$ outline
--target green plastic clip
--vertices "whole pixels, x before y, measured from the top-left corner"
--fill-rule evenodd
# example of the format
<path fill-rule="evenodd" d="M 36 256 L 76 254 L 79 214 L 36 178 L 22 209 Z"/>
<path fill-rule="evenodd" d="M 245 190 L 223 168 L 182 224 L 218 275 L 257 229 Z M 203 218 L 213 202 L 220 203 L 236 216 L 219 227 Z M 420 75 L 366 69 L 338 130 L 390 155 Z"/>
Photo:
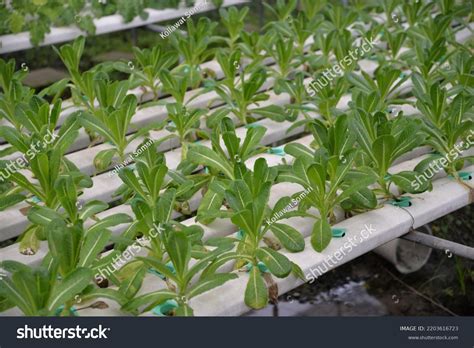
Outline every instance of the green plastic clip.
<path fill-rule="evenodd" d="M 466 172 L 458 172 L 458 175 L 460 179 L 464 181 L 468 181 L 472 179 L 472 173 Z M 454 179 L 454 176 L 452 175 L 448 175 L 448 178 L 453 179 Z"/>
<path fill-rule="evenodd" d="M 260 271 L 260 272 L 265 273 L 269 273 L 269 271 L 267 267 L 263 262 L 259 261 L 258 263 L 258 267 Z M 249 263 L 247 263 L 245 267 L 246 267 L 246 271 L 249 272 L 252 270 L 253 266 L 253 264 Z"/>
<path fill-rule="evenodd" d="M 209 170 L 208 167 L 204 167 L 204 172 L 205 174 L 209 174 Z"/>
<path fill-rule="evenodd" d="M 286 154 L 284 150 L 284 146 L 278 146 L 280 147 L 275 147 L 268 149 L 267 153 L 272 154 L 280 156 L 285 156 Z"/>
<path fill-rule="evenodd" d="M 252 128 L 261 127 L 261 126 L 258 122 L 254 122 L 252 123 L 247 124 L 246 123 L 245 128 L 249 129 Z"/>
<path fill-rule="evenodd" d="M 152 311 L 152 313 L 158 316 L 162 317 L 166 316 L 173 310 L 179 307 L 178 303 L 174 300 L 168 300 L 163 303 L 155 307 Z"/>
<path fill-rule="evenodd" d="M 344 228 L 333 228 L 331 229 L 332 233 L 332 236 L 337 238 L 341 238 L 345 236 L 347 230 Z"/>
<path fill-rule="evenodd" d="M 460 178 L 464 181 L 468 181 L 472 180 L 472 173 L 468 172 L 459 172 L 458 174 Z"/>
<path fill-rule="evenodd" d="M 148 271 L 150 273 L 156 275 L 162 279 L 163 280 L 167 278 L 160 272 L 153 268 L 149 268 Z M 167 263 L 166 266 L 173 274 L 176 274 L 176 271 L 171 261 Z"/>
<path fill-rule="evenodd" d="M 411 200 L 413 198 L 405 196 L 402 196 L 397 199 L 388 201 L 388 203 L 394 206 L 401 207 L 409 207 L 412 205 Z"/>
<path fill-rule="evenodd" d="M 242 230 L 240 229 L 236 232 L 235 237 L 236 235 L 236 239 L 241 240 L 244 238 L 245 234 L 246 233 Z"/>
<path fill-rule="evenodd" d="M 206 88 L 211 88 L 215 87 L 216 83 L 214 81 L 210 80 L 206 80 L 203 82 L 203 86 Z"/>
<path fill-rule="evenodd" d="M 387 181 L 391 179 L 392 175 L 391 174 L 387 174 L 384 176 L 384 180 Z"/>
<path fill-rule="evenodd" d="M 32 202 L 37 204 L 42 202 L 41 199 L 40 199 L 36 196 L 32 196 L 31 199 Z"/>
<path fill-rule="evenodd" d="M 70 314 L 73 316 L 77 317 L 79 316 L 77 310 L 73 305 L 69 310 Z M 62 305 L 56 310 L 55 315 L 58 316 L 59 316 L 64 309 L 64 305 Z"/>

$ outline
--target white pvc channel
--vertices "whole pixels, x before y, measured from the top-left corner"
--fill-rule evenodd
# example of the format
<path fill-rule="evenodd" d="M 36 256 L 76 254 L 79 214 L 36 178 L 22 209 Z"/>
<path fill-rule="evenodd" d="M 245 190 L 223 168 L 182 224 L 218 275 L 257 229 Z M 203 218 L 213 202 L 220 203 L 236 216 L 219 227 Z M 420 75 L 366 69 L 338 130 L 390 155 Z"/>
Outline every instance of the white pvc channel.
<path fill-rule="evenodd" d="M 195 5 L 191 8 L 167 9 L 162 10 L 146 9 L 149 15 L 145 20 L 138 17 L 128 23 L 123 23 L 123 17 L 119 14 L 107 16 L 93 20 L 96 28 L 96 35 L 104 34 L 119 31 L 135 28 L 159 22 L 180 18 L 187 12 L 193 8 L 197 9 L 196 13 L 203 13 L 217 8 L 209 1 L 207 6 L 202 6 L 206 2 L 203 0 L 197 0 Z M 16 34 L 9 34 L 0 36 L 0 41 L 2 44 L 0 47 L 0 54 L 9 53 L 29 49 L 35 47 L 31 44 L 29 31 Z M 70 41 L 80 36 L 87 36 L 87 33 L 74 26 L 67 27 L 52 27 L 51 32 L 45 35 L 45 40 L 38 45 L 45 46 Z M 248 2 L 247 0 L 225 0 L 222 6 L 225 7 L 244 4 Z"/>

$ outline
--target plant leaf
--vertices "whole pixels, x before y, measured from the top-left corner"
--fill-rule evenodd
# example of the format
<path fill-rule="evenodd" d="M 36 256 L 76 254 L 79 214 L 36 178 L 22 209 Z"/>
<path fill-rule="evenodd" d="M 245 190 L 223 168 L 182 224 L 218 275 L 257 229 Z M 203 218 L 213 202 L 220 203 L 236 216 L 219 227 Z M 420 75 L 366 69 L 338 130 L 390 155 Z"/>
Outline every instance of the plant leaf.
<path fill-rule="evenodd" d="M 270 229 L 275 235 L 284 247 L 288 250 L 292 252 L 298 252 L 304 250 L 305 246 L 304 238 L 297 230 L 292 227 L 285 224 L 274 223 L 270 225 Z"/>
<path fill-rule="evenodd" d="M 246 305 L 254 309 L 259 309 L 263 308 L 267 305 L 268 301 L 268 292 L 263 278 L 258 267 L 253 267 L 250 272 L 248 282 L 246 287 L 244 300 Z"/>
<path fill-rule="evenodd" d="M 268 268 L 272 274 L 279 278 L 284 278 L 290 274 L 292 269 L 292 264 L 288 258 L 280 253 L 274 250 L 267 247 L 262 247 L 264 248 L 259 248 L 256 252 L 258 259 L 264 263 Z"/>
<path fill-rule="evenodd" d="M 227 161 L 215 152 L 207 147 L 201 146 L 192 146 L 188 153 L 188 159 L 192 162 L 196 164 L 206 165 L 215 169 L 223 173 L 230 179 L 234 179 L 233 169 Z"/>
<path fill-rule="evenodd" d="M 322 219 L 317 220 L 313 228 L 311 239 L 311 243 L 314 249 L 319 252 L 323 251 L 330 243 L 332 237 L 331 228 L 328 222 L 324 218 L 320 218 Z"/>
<path fill-rule="evenodd" d="M 54 313 L 60 306 L 71 299 L 76 295 L 81 293 L 87 286 L 91 282 L 92 276 L 92 270 L 85 268 L 78 268 L 62 280 L 59 284 L 54 287 L 52 292 L 48 300 L 46 307 L 50 314 Z"/>
<path fill-rule="evenodd" d="M 230 280 L 236 279 L 239 277 L 235 274 L 231 273 L 223 273 L 211 275 L 199 281 L 191 288 L 187 294 L 187 297 L 190 299 L 210 290 L 217 287 L 222 285 Z"/>

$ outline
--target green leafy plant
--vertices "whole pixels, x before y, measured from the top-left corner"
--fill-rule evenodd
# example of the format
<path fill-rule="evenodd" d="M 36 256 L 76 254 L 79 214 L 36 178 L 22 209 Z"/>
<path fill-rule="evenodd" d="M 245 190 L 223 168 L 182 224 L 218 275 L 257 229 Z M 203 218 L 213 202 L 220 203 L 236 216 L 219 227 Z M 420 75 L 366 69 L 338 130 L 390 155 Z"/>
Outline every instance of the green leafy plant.
<path fill-rule="evenodd" d="M 241 51 L 242 58 L 248 58 L 247 71 L 251 71 L 263 64 L 265 58 L 267 58 L 267 54 L 264 48 L 265 44 L 268 39 L 268 35 L 261 35 L 256 32 L 250 32 L 243 31 L 241 34 L 241 41 L 237 45 L 237 50 Z M 241 68 L 241 62 L 235 61 L 233 63 L 238 70 L 242 69 Z"/>
<path fill-rule="evenodd" d="M 112 144 L 114 148 L 103 150 L 97 154 L 94 161 L 95 167 L 99 170 L 104 170 L 108 168 L 116 156 L 121 163 L 125 161 L 127 148 L 132 141 L 145 135 L 152 129 L 161 127 L 160 123 L 153 122 L 144 127 L 142 127 L 131 136 L 126 136 L 133 132 L 132 119 L 136 112 L 138 101 L 136 96 L 132 94 L 127 94 L 131 85 L 129 80 L 119 81 L 111 81 L 105 71 L 98 69 L 94 69 L 81 73 L 79 66 L 85 43 L 84 38 L 79 38 L 71 45 L 64 45 L 57 51 L 70 73 L 72 84 L 69 84 L 74 100 L 86 109 L 79 117 L 80 124 L 86 129 L 95 141 L 104 140 Z"/>
<path fill-rule="evenodd" d="M 191 226 L 178 231 L 167 228 L 164 238 L 164 243 L 168 257 L 173 267 L 174 272 L 160 259 L 152 256 L 138 258 L 150 267 L 152 267 L 162 273 L 170 282 L 169 288 L 145 294 L 137 297 L 124 305 L 123 309 L 129 312 L 136 313 L 137 311 L 146 312 L 163 303 L 170 300 L 175 300 L 176 307 L 173 313 L 161 313 L 164 315 L 187 316 L 193 316 L 193 311 L 188 302 L 193 298 L 216 287 L 220 286 L 228 281 L 238 278 L 236 274 L 228 273 L 213 273 L 207 272 L 205 276 L 199 273 L 203 270 L 223 252 L 220 248 L 210 252 L 191 266 L 190 262 L 193 254 L 190 237 L 190 233 L 194 233 L 194 228 Z"/>
<path fill-rule="evenodd" d="M 201 124 L 201 117 L 205 116 L 206 109 L 189 108 L 189 104 L 201 94 L 197 93 L 187 99 L 186 94 L 190 81 L 188 76 L 182 76 L 177 72 L 172 73 L 165 69 L 161 74 L 161 80 L 163 84 L 163 90 L 173 96 L 175 101 L 170 103 L 168 102 L 165 103 L 168 114 L 168 123 L 165 128 L 179 139 L 182 149 L 182 160 L 186 160 L 189 144 L 195 141 L 199 138 L 205 139 L 209 137 L 206 131 L 200 128 Z"/>
<path fill-rule="evenodd" d="M 91 34 L 95 34 L 95 27 L 92 21 L 92 16 L 81 13 L 87 1 L 80 1 L 37 0 L 33 1 L 18 1 L 12 2 L 11 6 L 2 6 L 2 10 L 7 12 L 8 33 L 19 33 L 26 30 L 30 32 L 30 40 L 35 47 L 40 44 L 44 39 L 46 34 L 50 33 L 52 25 L 63 26 L 74 24 Z"/>
<path fill-rule="evenodd" d="M 34 269 L 23 264 L 12 261 L 3 261 L 1 265 L 3 269 L 11 273 L 11 276 L 3 279 L 0 283 L 0 311 L 4 311 L 13 307 L 17 307 L 25 316 L 52 316 L 60 314 L 71 315 L 72 304 L 76 301 L 76 297 L 90 284 L 92 277 L 92 271 L 87 268 L 77 268 L 63 279 L 58 279 L 56 269 L 48 269 L 44 266 L 40 268 Z"/>
<path fill-rule="evenodd" d="M 327 125 L 333 125 L 338 115 L 343 114 L 342 110 L 338 109 L 337 107 L 341 99 L 347 91 L 349 87 L 346 78 L 342 76 L 343 77 L 337 77 L 330 81 L 326 81 L 326 85 L 322 89 L 318 86 L 317 92 L 311 84 L 305 89 L 309 96 L 309 101 L 307 104 L 303 105 L 296 104 L 292 109 L 294 109 L 309 112 L 314 112 L 322 116 Z M 323 78 L 321 74 L 316 74 L 314 80 L 315 81 L 322 81 Z M 303 92 L 301 90 L 302 86 L 298 85 L 300 96 Z"/>
<path fill-rule="evenodd" d="M 23 31 L 30 31 L 30 42 L 36 47 L 43 42 L 46 34 L 50 33 L 53 26 L 58 27 L 74 25 L 92 35 L 96 33 L 96 28 L 93 19 L 115 14 L 120 14 L 123 18 L 124 22 L 127 23 L 138 17 L 144 20 L 149 17 L 146 8 L 162 9 L 167 8 L 176 8 L 180 5 L 180 0 L 138 0 L 134 1 L 120 0 L 69 0 L 65 1 L 59 0 L 35 0 L 31 1 L 14 1 L 8 6 L 0 6 L 0 18 L 2 18 L 2 26 L 0 26 L 0 34 L 19 33 Z M 222 4 L 222 0 L 213 0 L 213 3 L 218 7 Z M 194 1 L 186 0 L 186 6 L 194 5 Z"/>
<path fill-rule="evenodd" d="M 161 262 L 166 262 L 166 245 L 163 231 L 170 226 L 174 225 L 182 228 L 184 227 L 174 221 L 173 213 L 176 208 L 177 200 L 193 187 L 193 181 L 185 179 L 181 182 L 171 184 L 167 179 L 167 175 L 174 180 L 178 175 L 168 171 L 162 155 L 158 155 L 154 148 L 148 148 L 137 160 L 135 173 L 131 168 L 124 168 L 119 174 L 124 184 L 116 193 L 122 195 L 125 200 L 129 200 L 136 219 L 124 232 L 121 237 L 120 242 L 115 245 L 115 250 L 124 253 L 131 246 L 136 248 L 136 238 L 140 237 L 146 241 L 146 245 L 142 245 L 148 252 L 149 256 Z M 115 277 L 112 273 L 110 279 L 120 286 L 120 290 L 128 299 L 132 298 L 140 288 L 148 267 L 142 260 L 134 260 L 125 265 Z M 198 237 L 192 239 L 192 246 L 197 248 L 196 251 L 203 251 L 200 241 L 202 230 L 190 228 L 186 230 Z M 169 284 L 169 279 L 161 273 L 161 277 Z M 153 272 L 160 272 L 152 267 Z M 109 263 L 114 260 L 109 257 Z M 133 277 L 133 282 L 128 281 Z"/>
<path fill-rule="evenodd" d="M 97 219 L 95 215 L 107 209 L 107 205 L 99 201 L 91 201 L 84 205 L 78 200 L 77 191 L 73 176 L 62 175 L 58 180 L 55 186 L 57 197 L 64 211 L 51 209 L 45 206 L 38 205 L 29 210 L 28 219 L 36 226 L 41 227 L 48 245 L 49 251 L 42 261 L 42 268 L 35 270 L 23 265 L 7 261 L 1 264 L 6 271 L 13 273 L 10 279 L 4 284 L 0 281 L 0 296 L 5 296 L 7 303 L 19 307 L 25 315 L 70 315 L 74 313 L 73 305 L 97 297 L 105 297 L 121 303 L 125 300 L 117 291 L 110 289 L 101 289 L 91 284 L 93 272 L 99 261 L 98 256 L 108 244 L 111 236 L 109 228 L 122 224 L 131 222 L 131 218 L 125 214 L 112 214 L 101 220 Z M 26 284 L 37 284 L 37 287 L 25 287 Z M 76 301 L 79 296 L 81 301 Z M 88 221 L 88 227 L 84 226 Z"/>
<path fill-rule="evenodd" d="M 15 61 L 13 60 L 6 61 L 0 58 L 0 87 L 2 91 L 0 94 L 0 119 L 5 119 L 19 131 L 23 128 L 20 120 L 17 115 L 23 113 L 23 109 L 27 107 L 33 95 L 33 91 L 27 87 L 23 86 L 22 82 L 27 74 L 27 69 L 22 69 L 15 72 Z M 9 153 L 3 149 L 0 153 L 0 158 Z"/>
<path fill-rule="evenodd" d="M 109 167 L 116 155 L 121 163 L 125 162 L 127 148 L 131 142 L 147 134 L 151 129 L 160 127 L 162 123 L 151 123 L 129 136 L 126 135 L 131 131 L 132 119 L 136 112 L 137 106 L 137 98 L 133 95 L 126 95 L 129 85 L 127 81 L 117 82 L 97 81 L 95 87 L 97 99 L 100 107 L 94 109 L 92 113 L 87 112 L 83 112 L 80 117 L 80 122 L 83 127 L 91 132 L 100 136 L 113 145 L 112 149 L 103 150 L 97 154 L 94 160 L 94 164 L 98 170 L 103 170 Z"/>
<path fill-rule="evenodd" d="M 365 72 L 361 70 L 361 76 L 354 73 L 347 74 L 348 81 L 354 86 L 352 100 L 359 108 L 363 108 L 367 112 L 372 112 L 388 110 L 390 106 L 406 102 L 405 101 L 397 99 L 397 90 L 409 77 L 408 75 L 402 74 L 400 70 L 388 68 L 376 70 L 375 79 Z"/>
<path fill-rule="evenodd" d="M 264 101 L 269 99 L 269 95 L 264 93 L 259 93 L 267 78 L 267 74 L 264 68 L 250 72 L 248 77 L 242 70 L 236 79 L 237 68 L 240 61 L 241 53 L 237 51 L 228 56 L 221 53 L 217 53 L 217 59 L 224 73 L 225 77 L 221 82 L 210 84 L 209 88 L 215 91 L 226 104 L 210 115 L 208 121 L 208 126 L 212 128 L 216 124 L 224 117 L 231 113 L 243 124 L 254 121 L 258 117 L 266 117 L 274 120 L 280 122 L 284 121 L 288 116 L 283 108 L 276 105 L 272 105 L 261 107 L 251 107 L 254 105 L 258 106 L 260 102 Z"/>
<path fill-rule="evenodd" d="M 333 52 L 338 61 L 341 61 L 344 57 L 348 55 L 348 51 L 352 48 L 353 42 L 352 36 L 349 29 L 348 29 L 357 18 L 357 13 L 352 8 L 348 8 L 337 4 L 332 6 L 327 6 L 324 12 L 326 20 L 324 24 L 328 33 L 327 37 L 331 44 Z"/>
<path fill-rule="evenodd" d="M 466 161 L 473 161 L 473 156 L 460 157 L 457 148 L 459 140 L 463 139 L 460 149 L 465 150 L 469 149 L 472 145 L 466 139 L 474 127 L 472 111 L 472 100 L 466 93 L 460 93 L 454 97 L 450 103 L 448 102 L 447 91 L 438 84 L 433 84 L 426 92 L 422 90 L 419 84 L 417 84 L 416 91 L 418 109 L 422 112 L 424 125 L 423 129 L 428 135 L 427 143 L 435 149 L 435 153 L 430 156 L 418 164 L 415 170 L 420 172 L 424 172 L 429 169 L 431 163 L 440 164 L 448 174 L 452 175 L 458 180 L 462 182 L 458 172 L 463 166 Z"/>
<path fill-rule="evenodd" d="M 279 182 L 292 182 L 300 185 L 304 188 L 304 192 L 298 192 L 294 196 L 302 197 L 298 209 L 312 217 L 316 220 L 311 237 L 311 244 L 316 251 L 320 252 L 326 248 L 332 237 L 330 224 L 336 223 L 336 209 L 343 206 L 347 206 L 350 200 L 355 205 L 362 208 L 374 208 L 377 204 L 377 199 L 367 187 L 376 180 L 374 176 L 355 168 L 357 152 L 354 148 L 356 138 L 354 128 L 348 120 L 346 115 L 340 115 L 334 126 L 327 129 L 321 121 L 314 120 L 310 127 L 315 137 L 317 148 L 315 152 L 300 144 L 290 144 L 285 147 L 285 151 L 296 158 L 292 166 L 281 171 L 278 178 Z M 306 211 L 312 206 L 319 211 L 319 217 Z"/>
<path fill-rule="evenodd" d="M 297 0 L 292 0 L 288 1 L 282 0 L 277 0 L 275 5 L 267 4 L 269 3 L 264 3 L 265 8 L 273 15 L 277 18 L 278 21 L 284 21 L 288 19 L 296 8 L 297 4 Z"/>
<path fill-rule="evenodd" d="M 297 252 L 304 249 L 304 240 L 300 233 L 291 226 L 275 222 L 281 219 L 302 215 L 297 212 L 287 212 L 280 215 L 282 209 L 290 203 L 290 199 L 286 197 L 280 199 L 272 210 L 269 206 L 270 189 L 277 176 L 277 168 L 268 168 L 265 159 L 258 159 L 255 164 L 253 173 L 247 170 L 241 177 L 233 181 L 225 192 L 225 198 L 230 210 L 221 211 L 222 216 L 229 216 L 232 222 L 241 229 L 243 236 L 237 243 L 236 250 L 225 253 L 213 263 L 204 273 L 211 274 L 222 265 L 232 260 L 237 260 L 234 268 L 238 269 L 245 266 L 250 273 L 245 292 L 245 302 L 249 307 L 257 309 L 265 307 L 270 299 L 274 303 L 278 295 L 278 288 L 272 277 L 285 278 L 292 273 L 301 277 L 302 273 L 298 266 L 277 250 L 283 245 L 289 252 Z M 227 245 L 223 240 L 214 240 L 219 245 Z M 277 239 L 278 243 L 269 234 L 270 230 Z M 262 242 L 267 243 L 270 247 L 263 246 Z"/>
<path fill-rule="evenodd" d="M 61 88 L 70 87 L 74 102 L 86 109 L 80 116 L 80 124 L 88 131 L 91 138 L 96 141 L 104 140 L 112 144 L 114 148 L 104 150 L 97 154 L 94 161 L 95 167 L 99 170 L 104 170 L 108 168 L 116 156 L 121 163 L 125 161 L 127 147 L 134 140 L 147 134 L 150 129 L 159 128 L 161 124 L 153 123 L 141 128 L 131 136 L 127 137 L 128 134 L 133 132 L 132 125 L 132 118 L 136 112 L 138 100 L 136 96 L 127 93 L 131 85 L 129 80 L 119 81 L 111 81 L 106 72 L 108 68 L 103 68 L 92 69 L 83 73 L 80 70 L 80 62 L 84 49 L 85 40 L 81 36 L 71 44 L 62 46 L 57 52 L 69 71 L 71 77 L 58 83 Z"/>
<path fill-rule="evenodd" d="M 118 70 L 126 72 L 132 76 L 131 85 L 138 85 L 149 89 L 153 95 L 153 100 L 157 100 L 159 96 L 159 92 L 161 84 L 159 78 L 163 69 L 169 69 L 176 64 L 178 58 L 176 52 L 165 52 L 161 46 L 155 46 L 154 48 L 148 49 L 140 49 L 135 47 L 133 50 L 134 51 L 135 61 L 139 64 L 135 67 L 125 63 L 117 63 L 113 66 Z"/>
<path fill-rule="evenodd" d="M 225 42 L 231 52 L 234 50 L 240 40 L 241 34 L 244 29 L 246 15 L 247 16 L 250 8 L 244 7 L 240 10 L 235 7 L 231 7 L 228 9 L 221 8 L 219 12 L 221 19 L 222 24 L 224 25 L 227 30 L 229 37 L 227 38 L 221 38 L 221 40 Z"/>
<path fill-rule="evenodd" d="M 209 70 L 201 70 L 200 65 L 208 59 L 213 54 L 213 50 L 209 49 L 212 42 L 212 36 L 217 24 L 204 17 L 199 19 L 196 24 L 191 18 L 187 20 L 187 36 L 179 32 L 174 32 L 171 41 L 173 46 L 179 54 L 183 61 L 177 71 L 188 78 L 192 87 L 197 88 L 200 84 L 206 75 L 213 74 Z"/>
<path fill-rule="evenodd" d="M 81 72 L 80 66 L 80 62 L 84 52 L 85 41 L 85 37 L 79 37 L 71 44 L 62 45 L 59 49 L 54 48 L 56 52 L 66 67 L 70 75 L 70 77 L 57 82 L 50 87 L 50 89 L 60 89 L 56 93 L 61 93 L 66 88 L 70 88 L 73 100 L 76 105 L 81 105 L 90 111 L 95 110 L 95 86 L 94 82 L 105 76 L 103 75 L 99 77 L 95 74 L 102 69 L 100 67 L 89 71 Z"/>
<path fill-rule="evenodd" d="M 12 127 L 0 126 L 0 135 L 12 145 L 15 150 L 19 151 L 23 155 L 15 162 L 22 170 L 10 170 L 8 174 L 8 180 L 16 185 L 13 189 L 4 194 L 0 199 L 3 210 L 25 198 L 29 198 L 28 203 L 32 206 L 42 205 L 54 210 L 58 209 L 62 203 L 58 198 L 56 187 L 64 174 L 71 174 L 77 192 L 92 185 L 91 179 L 85 175 L 71 162 L 64 158 L 64 153 L 74 141 L 78 133 L 77 113 L 71 115 L 64 122 L 56 134 L 55 130 L 61 109 L 61 101 L 56 102 L 52 109 L 47 102 L 35 97 L 35 103 L 31 103 L 30 108 L 20 115 L 25 131 L 20 132 Z M 38 246 L 37 237 L 43 238 L 43 229 L 32 224 L 25 232 L 21 241 L 21 250 L 28 253 L 37 251 Z M 37 181 L 30 181 L 31 175 L 35 177 Z M 23 195 L 27 192 L 28 196 Z"/>
<path fill-rule="evenodd" d="M 189 161 L 196 165 L 202 165 L 206 166 L 208 174 L 198 174 L 200 178 L 204 176 L 209 183 L 201 203 L 199 207 L 197 216 L 198 220 L 204 223 L 209 223 L 213 221 L 223 203 L 226 190 L 233 179 L 241 177 L 243 172 L 246 170 L 245 163 L 249 158 L 265 151 L 267 149 L 260 145 L 262 139 L 265 133 L 266 129 L 260 126 L 253 127 L 248 129 L 243 141 L 237 136 L 234 124 L 229 118 L 224 118 L 221 123 L 220 127 L 216 127 L 212 135 L 212 149 L 201 145 L 195 145 L 191 147 L 189 155 Z M 222 147 L 221 142 L 226 146 Z"/>
<path fill-rule="evenodd" d="M 376 178 L 380 189 L 375 191 L 384 197 L 396 199 L 398 195 L 391 193 L 390 186 L 392 183 L 397 185 L 402 191 L 410 193 L 420 193 L 430 188 L 429 184 L 425 183 L 419 187 L 414 187 L 411 183 L 416 179 L 417 171 L 405 171 L 398 173 L 390 173 L 389 170 L 395 160 L 424 143 L 426 135 L 423 131 L 422 121 L 416 119 L 404 117 L 402 112 L 396 118 L 390 118 L 387 113 L 380 112 L 370 113 L 358 107 L 355 118 L 355 123 L 358 135 L 358 143 L 364 155 L 363 163 L 366 165 L 365 169 L 369 170 Z"/>
<path fill-rule="evenodd" d="M 303 62 L 297 58 L 296 51 L 294 47 L 294 43 L 292 38 L 285 39 L 282 35 L 276 34 L 270 37 L 266 45 L 266 50 L 269 56 L 273 58 L 277 64 L 277 68 L 269 68 L 273 75 L 278 79 L 285 79 Z"/>
<path fill-rule="evenodd" d="M 171 223 L 176 197 L 186 191 L 193 184 L 189 182 L 178 188 L 173 187 L 167 188 L 169 183 L 166 179 L 168 173 L 168 169 L 163 156 L 156 153 L 155 149 L 151 146 L 140 156 L 136 160 L 135 170 L 129 168 L 125 168 L 120 171 L 119 175 L 124 184 L 116 191 L 115 195 L 122 195 L 125 201 L 130 200 L 136 219 L 134 228 L 128 229 L 123 236 L 132 239 L 137 236 L 139 232 L 150 238 L 149 234 L 157 225 Z M 164 254 L 159 236 L 156 238 L 151 238 L 155 254 L 160 256 Z"/>
<path fill-rule="evenodd" d="M 46 208 L 40 208 L 29 214 L 31 219 L 47 227 L 47 236 L 49 252 L 42 261 L 42 266 L 38 269 L 32 269 L 24 265 L 11 261 L 2 262 L 1 267 L 12 274 L 10 278 L 4 279 L 0 282 L 0 297 L 3 297 L 1 311 L 16 306 L 26 315 L 32 316 L 45 315 L 76 315 L 77 311 L 76 305 L 98 297 L 111 299 L 121 304 L 127 300 L 118 290 L 109 289 L 103 289 L 91 284 L 93 277 L 93 271 L 98 264 L 98 256 L 110 240 L 111 233 L 107 228 L 130 221 L 128 216 L 114 215 L 98 222 L 85 230 L 83 220 L 79 220 L 74 224 L 67 224 L 72 215 L 84 220 L 90 217 L 96 212 L 104 209 L 103 204 L 96 202 L 90 202 L 81 213 L 70 213 L 68 218 L 64 218 L 60 214 Z M 62 195 L 62 200 L 70 202 L 70 208 L 74 207 L 72 200 Z M 75 194 L 72 189 L 63 194 Z"/>

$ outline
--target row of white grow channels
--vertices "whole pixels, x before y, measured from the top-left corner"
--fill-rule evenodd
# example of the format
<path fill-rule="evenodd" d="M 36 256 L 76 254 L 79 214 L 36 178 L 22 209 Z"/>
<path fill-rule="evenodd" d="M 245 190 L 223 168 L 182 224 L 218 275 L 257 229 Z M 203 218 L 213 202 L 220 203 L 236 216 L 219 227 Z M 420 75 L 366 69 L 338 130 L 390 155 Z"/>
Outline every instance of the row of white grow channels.
<path fill-rule="evenodd" d="M 163 10 L 149 9 L 144 10 L 148 13 L 148 19 L 142 19 L 138 17 L 128 23 L 124 23 L 123 18 L 120 14 L 116 14 L 95 19 L 93 21 L 96 28 L 96 35 L 105 34 L 139 27 L 151 24 L 180 18 L 189 13 L 202 13 L 216 9 L 210 0 L 196 0 L 194 7 L 183 7 L 176 9 L 165 9 Z M 0 36 L 0 54 L 9 53 L 29 49 L 35 47 L 31 44 L 29 31 L 15 34 L 9 34 Z M 85 36 L 88 34 L 75 26 L 68 27 L 52 27 L 50 33 L 46 34 L 44 41 L 38 46 L 46 46 L 70 41 L 80 36 Z M 225 0 L 221 7 L 227 7 L 235 5 L 239 5 L 249 2 L 246 0 Z"/>

